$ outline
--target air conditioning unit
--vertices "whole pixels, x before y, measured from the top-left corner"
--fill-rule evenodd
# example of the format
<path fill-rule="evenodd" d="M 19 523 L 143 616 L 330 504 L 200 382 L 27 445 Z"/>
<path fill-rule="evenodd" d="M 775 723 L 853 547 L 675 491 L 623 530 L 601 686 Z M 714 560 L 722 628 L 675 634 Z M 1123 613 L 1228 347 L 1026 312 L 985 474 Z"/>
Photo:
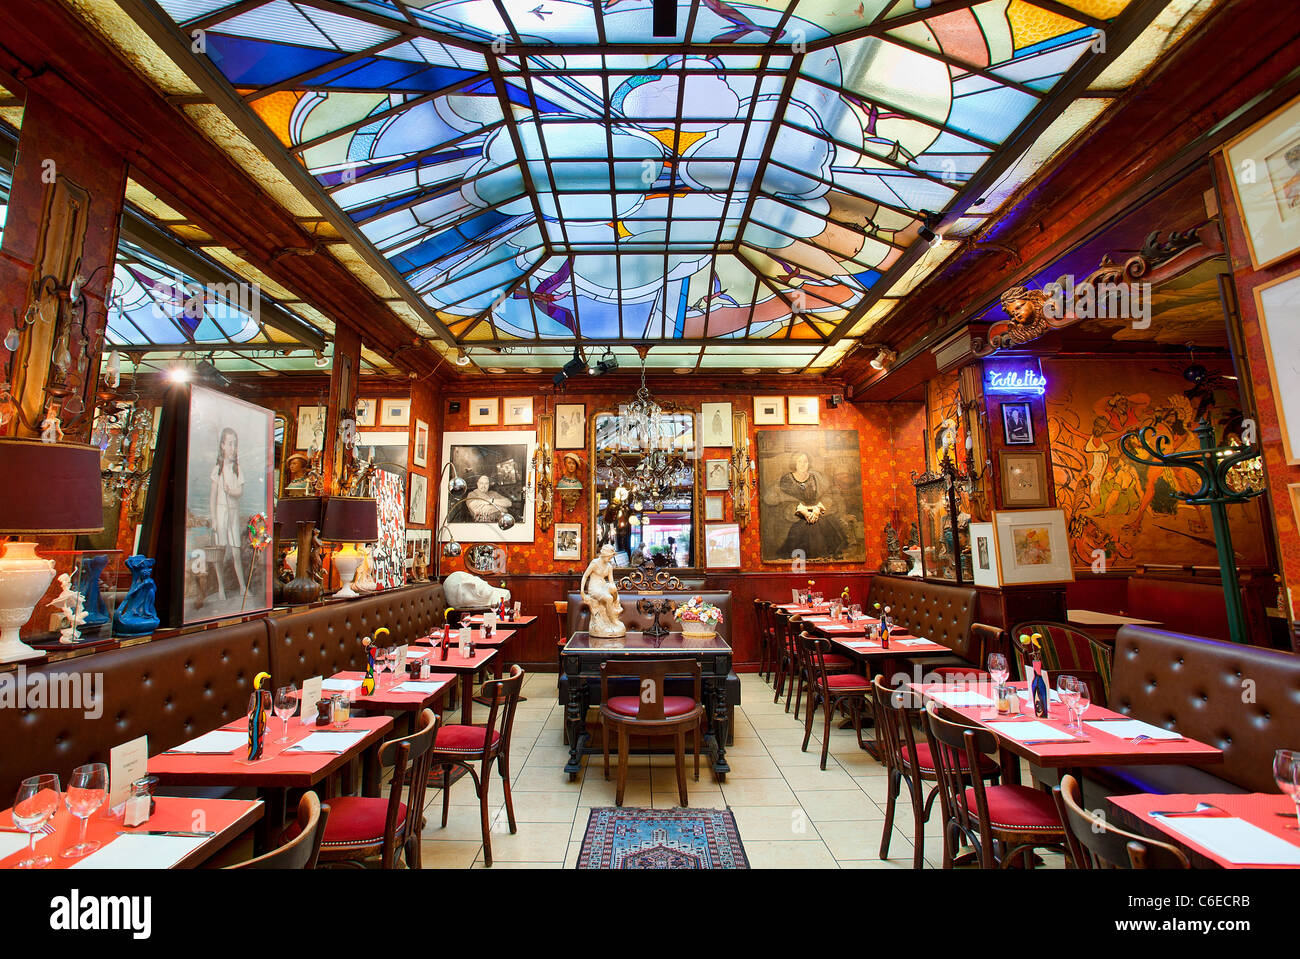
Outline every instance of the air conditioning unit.
<path fill-rule="evenodd" d="M 934 356 L 937 370 L 941 372 L 975 358 L 972 349 L 972 336 L 969 329 L 964 329 L 930 349 Z"/>

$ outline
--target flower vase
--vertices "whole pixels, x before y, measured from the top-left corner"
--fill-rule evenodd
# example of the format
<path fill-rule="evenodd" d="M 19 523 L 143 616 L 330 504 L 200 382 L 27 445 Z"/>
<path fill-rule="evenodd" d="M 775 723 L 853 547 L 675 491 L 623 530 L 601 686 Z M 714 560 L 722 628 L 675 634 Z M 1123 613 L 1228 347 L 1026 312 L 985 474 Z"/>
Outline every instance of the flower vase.
<path fill-rule="evenodd" d="M 83 608 L 87 614 L 82 628 L 90 630 L 100 627 L 109 621 L 111 617 L 101 595 L 101 576 L 109 558 L 107 553 L 82 557 L 78 574 L 80 590 L 84 598 Z"/>
<path fill-rule="evenodd" d="M 133 636 L 150 634 L 159 627 L 160 621 L 155 608 L 156 585 L 152 577 L 154 560 L 141 554 L 127 558 L 126 564 L 132 575 L 132 581 L 126 596 L 116 609 L 113 619 L 113 633 L 118 636 Z"/>

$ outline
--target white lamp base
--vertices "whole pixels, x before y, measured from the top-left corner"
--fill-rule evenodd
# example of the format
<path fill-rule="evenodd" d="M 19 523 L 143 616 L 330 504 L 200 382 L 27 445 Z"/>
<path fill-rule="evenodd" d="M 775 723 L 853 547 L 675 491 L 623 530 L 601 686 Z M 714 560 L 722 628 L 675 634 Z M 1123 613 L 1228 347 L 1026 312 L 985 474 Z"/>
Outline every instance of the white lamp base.
<path fill-rule="evenodd" d="M 333 594 L 333 598 L 359 598 L 361 594 L 357 593 L 352 587 L 356 571 L 365 557 L 354 545 L 349 545 L 333 554 L 332 561 L 339 576 L 342 587 Z"/>
<path fill-rule="evenodd" d="M 55 566 L 52 561 L 35 555 L 36 544 L 32 542 L 12 542 L 6 545 L 0 558 L 0 664 L 39 657 L 45 655 L 20 640 L 20 628 L 30 619 L 36 606 L 54 578 Z"/>

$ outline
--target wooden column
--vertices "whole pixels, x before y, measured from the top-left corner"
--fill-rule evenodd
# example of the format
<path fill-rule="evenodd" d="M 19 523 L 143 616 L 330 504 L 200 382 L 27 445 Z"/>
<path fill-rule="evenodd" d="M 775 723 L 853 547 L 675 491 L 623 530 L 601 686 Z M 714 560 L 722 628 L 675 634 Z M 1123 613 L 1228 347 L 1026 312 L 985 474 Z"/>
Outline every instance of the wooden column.
<path fill-rule="evenodd" d="M 322 492 L 328 494 L 334 491 L 341 463 L 338 441 L 341 411 L 355 412 L 360 364 L 361 336 L 346 326 L 336 326 L 333 355 L 322 460 Z"/>

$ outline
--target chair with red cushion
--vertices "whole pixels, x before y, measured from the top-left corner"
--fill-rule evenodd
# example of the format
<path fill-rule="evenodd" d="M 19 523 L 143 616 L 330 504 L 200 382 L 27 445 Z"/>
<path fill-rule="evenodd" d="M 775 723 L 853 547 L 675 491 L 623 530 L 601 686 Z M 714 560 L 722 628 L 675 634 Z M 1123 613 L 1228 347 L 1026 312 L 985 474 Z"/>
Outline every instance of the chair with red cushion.
<path fill-rule="evenodd" d="M 225 867 L 231 869 L 316 869 L 323 833 L 329 819 L 331 809 L 330 805 L 322 805 L 315 791 L 307 791 L 300 798 L 297 811 L 296 832 L 275 850 L 249 860 Z"/>
<path fill-rule="evenodd" d="M 705 713 L 701 702 L 702 670 L 699 662 L 693 659 L 676 660 L 632 660 L 601 663 L 601 706 L 604 777 L 609 780 L 609 733 L 611 728 L 617 732 L 619 766 L 615 805 L 622 806 L 625 789 L 630 735 L 655 736 L 674 736 L 675 765 L 681 806 L 688 806 L 685 772 L 685 734 L 692 731 L 694 742 L 694 778 L 698 782 L 701 728 Z M 668 695 L 665 690 L 668 677 L 690 676 L 693 681 L 692 696 Z M 610 696 L 609 679 L 635 679 L 640 695 Z"/>
<path fill-rule="evenodd" d="M 803 691 L 811 686 L 813 674 L 808 670 L 808 662 L 802 656 L 798 648 L 798 638 L 802 631 L 802 619 L 797 615 L 793 615 L 788 619 L 787 630 L 795 669 L 792 675 L 794 684 L 794 715 L 798 717 L 801 707 Z M 843 654 L 827 652 L 822 659 L 827 673 L 836 674 L 853 672 L 857 664 L 855 660 Z M 790 696 L 787 690 L 787 712 L 790 705 Z"/>
<path fill-rule="evenodd" d="M 380 751 L 380 763 L 393 769 L 388 797 L 342 796 L 330 800 L 331 816 L 322 836 L 320 858 L 324 862 L 336 862 L 363 867 L 365 860 L 378 856 L 381 869 L 395 868 L 399 852 L 404 852 L 407 868 L 420 869 L 420 840 L 423 824 L 422 814 L 437 720 L 432 710 L 424 709 L 419 716 L 420 729 L 411 735 L 386 741 Z"/>
<path fill-rule="evenodd" d="M 1079 783 L 1075 777 L 1067 774 L 1051 791 L 1060 816 L 1067 827 L 1066 839 L 1069 850 L 1068 867 L 1076 869 L 1125 868 L 1187 869 L 1191 867 L 1184 853 L 1175 846 L 1122 830 L 1083 808 Z"/>
<path fill-rule="evenodd" d="M 923 865 L 924 828 L 938 793 L 938 779 L 928 741 L 917 742 L 915 726 L 920 720 L 921 706 L 915 695 L 904 689 L 891 689 L 885 685 L 882 674 L 874 676 L 872 702 L 876 727 L 876 741 L 880 757 L 890 772 L 885 821 L 880 848 L 880 858 L 887 860 L 897 797 L 904 782 L 908 787 L 914 819 L 914 869 L 921 869 Z M 981 777 L 997 782 L 1001 770 L 991 758 L 982 757 L 979 771 Z M 935 783 L 928 795 L 924 794 L 924 783 Z M 965 762 L 964 754 L 958 760 Z"/>
<path fill-rule="evenodd" d="M 431 753 L 431 764 L 441 768 L 443 784 L 442 827 L 446 827 L 449 815 L 450 775 L 453 766 L 464 768 L 472 777 L 479 800 L 485 865 L 492 866 L 488 802 L 491 767 L 495 761 L 502 779 L 509 829 L 512 834 L 517 832 L 509 773 L 509 750 L 514 718 L 522 687 L 524 670 L 515 663 L 508 676 L 484 682 L 480 696 L 489 704 L 488 720 L 484 726 L 445 724 L 438 729 Z M 481 763 L 478 772 L 472 766 L 476 762 Z"/>
<path fill-rule="evenodd" d="M 836 670 L 831 669 L 827 661 L 832 658 L 830 641 L 801 632 L 796 639 L 796 647 L 801 663 L 800 672 L 809 678 L 809 692 L 805 717 L 805 733 L 801 749 L 806 752 L 816 707 L 820 703 L 824 711 L 824 726 L 820 763 L 821 770 L 826 768 L 832 717 L 844 705 L 850 709 L 859 745 L 864 749 L 867 745 L 862 738 L 862 715 L 867 706 L 866 698 L 872 689 L 871 681 L 863 675 L 847 671 L 848 666 L 841 666 Z M 848 657 L 836 657 L 846 661 Z"/>
<path fill-rule="evenodd" d="M 997 738 L 988 730 L 953 723 L 938 716 L 936 704 L 930 702 L 925 712 L 925 726 L 932 761 L 937 775 L 944 826 L 944 868 L 952 868 L 956 846 L 970 843 L 976 850 L 981 868 L 1004 868 L 1019 860 L 1032 868 L 1034 848 L 1051 848 L 1065 853 L 1065 830 L 1049 793 L 1018 784 L 985 786 L 982 776 L 970 777 L 969 772 L 998 751 Z"/>

